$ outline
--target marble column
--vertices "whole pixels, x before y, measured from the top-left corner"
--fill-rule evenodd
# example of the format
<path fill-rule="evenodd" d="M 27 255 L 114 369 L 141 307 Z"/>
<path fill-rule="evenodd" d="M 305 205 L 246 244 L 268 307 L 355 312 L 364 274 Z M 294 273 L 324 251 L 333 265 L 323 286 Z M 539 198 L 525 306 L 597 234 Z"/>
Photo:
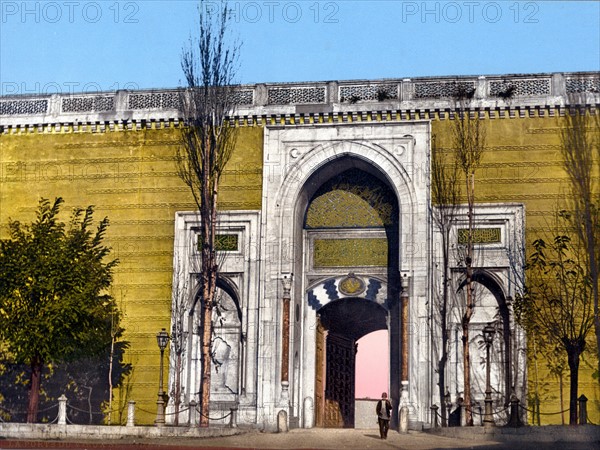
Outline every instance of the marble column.
<path fill-rule="evenodd" d="M 402 277 L 402 291 L 400 295 L 400 308 L 401 330 L 401 371 L 400 375 L 401 381 L 400 403 L 399 420 L 399 433 L 408 433 L 409 397 L 408 399 L 409 371 L 409 306 L 408 283 L 408 276 Z"/>
<path fill-rule="evenodd" d="M 409 306 L 408 283 L 408 277 L 404 276 L 402 280 L 402 291 L 400 296 L 401 306 L 401 359 L 402 357 L 401 366 L 401 383 L 408 382 L 409 366 Z"/>
<path fill-rule="evenodd" d="M 292 280 L 291 275 L 284 275 L 282 279 L 283 289 L 283 295 L 282 300 L 283 304 L 282 325 L 282 342 L 281 365 L 281 383 L 285 382 L 289 383 L 289 351 L 290 329 L 290 312 L 291 290 Z"/>
<path fill-rule="evenodd" d="M 291 294 L 292 278 L 291 274 L 287 274 L 282 277 L 283 292 L 282 301 L 283 306 L 282 311 L 282 330 L 281 363 L 281 387 L 280 406 L 286 414 L 286 417 L 288 417 L 290 401 L 289 390 L 289 368 L 290 362 L 289 358 L 290 350 L 290 310 Z"/>

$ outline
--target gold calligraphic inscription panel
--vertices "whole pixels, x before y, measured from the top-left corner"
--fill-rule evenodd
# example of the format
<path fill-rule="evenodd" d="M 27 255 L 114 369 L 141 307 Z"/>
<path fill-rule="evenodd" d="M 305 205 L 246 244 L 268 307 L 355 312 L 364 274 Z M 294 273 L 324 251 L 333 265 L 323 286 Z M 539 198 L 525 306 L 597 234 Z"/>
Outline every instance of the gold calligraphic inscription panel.
<path fill-rule="evenodd" d="M 357 169 L 350 169 L 326 182 L 315 194 L 308 208 L 305 221 L 306 229 L 331 228 L 362 228 L 385 227 L 393 224 L 397 215 L 396 209 L 393 201 L 394 195 L 386 185 L 372 175 Z"/>
<path fill-rule="evenodd" d="M 477 228 L 473 230 L 473 244 L 482 244 L 501 243 L 501 228 Z M 467 244 L 468 238 L 468 229 L 458 229 L 458 244 Z"/>
<path fill-rule="evenodd" d="M 215 237 L 215 249 L 218 251 L 238 251 L 239 247 L 238 243 L 239 237 L 237 234 L 216 234 Z M 202 251 L 202 237 L 199 233 L 197 236 L 197 249 L 199 252 Z"/>
<path fill-rule="evenodd" d="M 349 267 L 366 266 L 385 267 L 388 263 L 388 243 L 386 238 L 346 238 L 344 239 L 315 239 L 314 244 L 313 263 L 315 268 L 334 267 Z"/>

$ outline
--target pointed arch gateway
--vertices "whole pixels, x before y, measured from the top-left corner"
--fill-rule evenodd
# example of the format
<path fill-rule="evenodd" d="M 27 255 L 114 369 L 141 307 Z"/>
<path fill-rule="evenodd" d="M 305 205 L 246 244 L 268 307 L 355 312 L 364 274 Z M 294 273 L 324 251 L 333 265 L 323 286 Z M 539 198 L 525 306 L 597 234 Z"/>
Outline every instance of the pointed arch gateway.
<path fill-rule="evenodd" d="M 315 378 L 315 389 L 316 425 L 320 427 L 343 427 L 348 428 L 354 426 L 356 353 L 358 340 L 369 333 L 379 330 L 389 330 L 390 320 L 393 310 L 393 303 L 388 296 L 388 286 L 386 281 L 370 277 L 363 277 L 350 273 L 346 276 L 327 279 L 312 287 L 308 293 L 308 303 L 317 313 L 317 324 Z M 380 357 L 392 359 L 389 354 L 384 353 L 388 349 L 382 349 Z M 370 351 L 377 352 L 377 348 Z"/>
<path fill-rule="evenodd" d="M 405 284 L 416 293 L 420 302 L 408 303 L 406 318 L 417 317 L 418 306 L 426 295 L 425 287 L 428 268 L 426 255 L 430 232 L 427 224 L 429 123 L 424 120 L 407 123 L 378 123 L 314 124 L 291 127 L 280 125 L 267 126 L 265 132 L 265 161 L 262 215 L 266 218 L 263 233 L 270 258 L 265 259 L 264 272 L 269 275 L 267 291 L 277 297 L 276 309 L 278 358 L 276 370 L 259 369 L 259 379 L 270 381 L 259 386 L 259 395 L 263 404 L 273 405 L 261 414 L 267 422 L 283 411 L 288 413 L 290 427 L 321 427 L 324 407 L 317 404 L 319 391 L 327 389 L 327 353 L 327 334 L 336 334 L 348 340 L 345 347 L 353 365 L 355 337 L 335 328 L 349 314 L 360 318 L 351 328 L 366 327 L 366 317 L 381 317 L 374 322 L 389 330 L 390 395 L 394 407 L 393 424 L 396 424 L 401 387 L 405 400 L 426 403 L 427 387 L 419 377 L 420 366 L 416 363 L 419 341 L 411 336 L 401 340 L 400 295 L 400 273 Z M 380 281 L 385 288 L 387 304 L 364 300 L 371 279 Z M 365 294 L 348 291 L 342 296 L 339 281 L 352 275 L 365 281 Z M 319 300 L 328 279 L 341 297 L 326 304 L 309 304 L 309 291 Z M 415 420 L 421 420 L 422 410 L 416 408 L 410 411 Z M 335 426 L 352 426 L 352 421 L 339 420 Z M 351 278 L 350 288 L 357 283 Z M 414 379 L 413 385 L 403 380 Z M 401 362 L 401 350 L 405 357 Z"/>
<path fill-rule="evenodd" d="M 381 354 L 389 360 L 391 398 L 399 401 L 399 308 L 398 304 L 399 240 L 399 208 L 396 196 L 383 175 L 371 165 L 352 156 L 344 155 L 323 166 L 310 177 L 305 186 L 307 203 L 303 220 L 303 233 L 304 253 L 308 256 L 303 267 L 308 288 L 306 292 L 306 305 L 315 316 L 316 335 L 315 340 L 315 425 L 321 427 L 355 427 L 355 391 L 356 349 L 358 339 L 373 331 L 388 330 L 390 338 L 389 354 Z"/>

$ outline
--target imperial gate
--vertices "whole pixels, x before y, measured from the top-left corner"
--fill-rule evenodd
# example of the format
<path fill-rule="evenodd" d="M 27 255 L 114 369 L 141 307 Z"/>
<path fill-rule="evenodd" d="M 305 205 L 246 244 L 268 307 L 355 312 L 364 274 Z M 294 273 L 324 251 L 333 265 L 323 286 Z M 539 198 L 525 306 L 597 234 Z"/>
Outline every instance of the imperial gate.
<path fill-rule="evenodd" d="M 433 300 L 437 240 L 431 221 L 431 200 L 429 194 L 429 121 L 397 123 L 322 124 L 291 127 L 267 125 L 264 132 L 263 188 L 262 211 L 227 211 L 220 213 L 219 232 L 233 244 L 222 251 L 227 253 L 219 276 L 230 306 L 216 331 L 219 345 L 214 354 L 220 359 L 212 375 L 217 382 L 211 389 L 211 412 L 223 417 L 234 407 L 239 422 L 275 429 L 282 412 L 290 427 L 353 427 L 355 423 L 355 359 L 357 339 L 377 330 L 389 330 L 389 392 L 393 407 L 392 426 L 397 426 L 400 405 L 408 407 L 410 427 L 432 422 L 430 405 L 440 402 L 435 373 L 437 361 Z M 493 260 L 478 261 L 475 280 L 488 290 L 481 296 L 482 312 L 474 319 L 472 337 L 477 340 L 485 321 L 492 320 L 493 312 L 500 306 L 504 344 L 497 344 L 501 359 L 493 368 L 498 398 L 507 395 L 515 365 L 510 356 L 522 341 L 522 336 L 513 336 L 506 298 L 511 294 L 501 280 L 507 275 L 506 247 L 514 244 L 523 215 L 519 205 L 483 206 L 478 221 L 500 227 L 487 234 L 501 236 Z M 179 213 L 176 220 L 175 261 L 183 261 L 182 271 L 174 279 L 193 281 L 199 257 L 193 246 L 199 218 L 193 213 Z M 199 340 L 195 318 L 188 332 L 192 338 L 181 379 L 188 389 L 182 395 L 183 404 L 197 398 L 199 362 L 194 352 Z M 447 376 L 455 382 L 455 397 L 460 396 L 458 353 L 452 353 Z M 460 269 L 455 262 L 456 288 L 460 288 Z M 480 368 L 475 367 L 475 383 L 481 384 Z"/>

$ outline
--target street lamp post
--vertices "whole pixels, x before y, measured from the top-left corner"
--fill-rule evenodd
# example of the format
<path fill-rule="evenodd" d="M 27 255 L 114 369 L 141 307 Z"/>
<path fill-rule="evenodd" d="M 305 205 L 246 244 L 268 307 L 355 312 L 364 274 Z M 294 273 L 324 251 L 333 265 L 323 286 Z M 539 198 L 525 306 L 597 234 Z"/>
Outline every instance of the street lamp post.
<path fill-rule="evenodd" d="M 490 348 L 493 342 L 495 331 L 494 327 L 488 323 L 483 329 L 483 335 L 486 348 L 486 377 L 485 406 L 485 411 L 483 423 L 484 427 L 491 427 L 495 426 L 492 410 L 492 405 L 493 401 L 491 397 L 490 372 Z"/>
<path fill-rule="evenodd" d="M 167 345 L 169 339 L 169 335 L 164 328 L 157 334 L 157 341 L 160 351 L 160 366 L 159 385 L 157 405 L 157 414 L 155 422 L 156 426 L 163 426 L 165 423 L 165 392 L 163 386 L 163 367 L 164 351 Z"/>

